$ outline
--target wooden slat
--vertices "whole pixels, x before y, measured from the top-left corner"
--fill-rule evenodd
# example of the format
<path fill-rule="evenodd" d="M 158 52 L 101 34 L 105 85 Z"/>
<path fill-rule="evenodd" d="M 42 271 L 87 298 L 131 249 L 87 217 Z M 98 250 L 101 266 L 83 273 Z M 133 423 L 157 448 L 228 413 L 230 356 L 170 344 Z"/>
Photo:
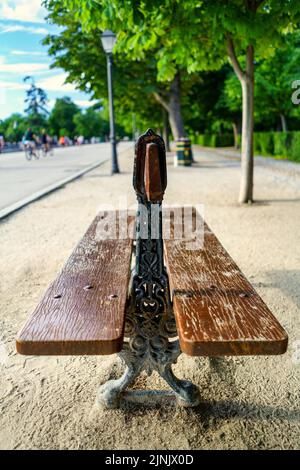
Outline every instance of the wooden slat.
<path fill-rule="evenodd" d="M 287 335 L 266 305 L 244 276 L 235 263 L 206 224 L 204 224 L 204 249 L 187 250 L 184 241 L 170 239 L 164 241 L 166 261 L 174 310 L 181 347 L 186 354 L 194 356 L 249 355 L 258 355 L 281 354 L 287 350 Z"/>
<path fill-rule="evenodd" d="M 103 221 L 103 216 L 98 215 L 95 219 L 67 262 L 59 276 L 50 286 L 39 304 L 21 331 L 17 339 L 17 351 L 22 354 L 31 355 L 57 355 L 112 354 L 121 350 L 123 341 L 125 309 L 130 273 L 130 266 L 132 243 L 130 238 L 125 239 L 101 240 L 98 223 Z M 111 216 L 112 212 L 107 212 L 106 216 Z"/>

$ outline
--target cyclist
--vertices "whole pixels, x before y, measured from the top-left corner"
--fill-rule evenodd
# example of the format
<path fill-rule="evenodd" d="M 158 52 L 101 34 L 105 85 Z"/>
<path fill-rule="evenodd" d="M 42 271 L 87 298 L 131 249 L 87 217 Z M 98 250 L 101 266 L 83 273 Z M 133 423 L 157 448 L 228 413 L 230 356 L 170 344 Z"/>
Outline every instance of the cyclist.
<path fill-rule="evenodd" d="M 44 155 L 46 156 L 47 153 L 52 154 L 52 139 L 45 129 L 43 129 L 42 132 L 41 136 L 41 140 L 43 148 Z"/>
<path fill-rule="evenodd" d="M 42 130 L 41 141 L 45 152 L 48 152 L 49 150 L 49 137 L 45 129 Z"/>
<path fill-rule="evenodd" d="M 37 153 L 37 148 L 38 138 L 34 133 L 31 128 L 28 128 L 28 129 L 25 134 L 24 139 L 25 152 L 27 148 L 28 149 L 30 150 L 30 154 L 35 156 L 36 158 L 40 158 L 39 157 Z"/>
<path fill-rule="evenodd" d="M 27 145 L 33 149 L 31 150 L 35 150 L 37 141 L 37 137 L 36 136 L 32 130 L 31 128 L 28 128 L 27 132 L 25 133 L 24 144 Z"/>

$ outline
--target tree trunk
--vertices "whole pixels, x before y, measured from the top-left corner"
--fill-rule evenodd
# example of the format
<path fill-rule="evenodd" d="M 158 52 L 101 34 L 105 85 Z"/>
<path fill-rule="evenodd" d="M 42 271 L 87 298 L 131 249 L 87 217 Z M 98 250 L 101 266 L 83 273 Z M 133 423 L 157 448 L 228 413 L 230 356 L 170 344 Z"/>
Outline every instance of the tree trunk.
<path fill-rule="evenodd" d="M 170 152 L 169 132 L 169 127 L 168 114 L 164 107 L 163 109 L 163 136 L 165 143 L 166 151 L 169 152 Z"/>
<path fill-rule="evenodd" d="M 239 197 L 239 203 L 252 203 L 253 199 L 253 141 L 254 119 L 254 49 L 252 45 L 247 46 L 246 61 L 246 75 L 241 79 L 242 91 L 243 112 L 242 115 L 242 134 L 241 157 L 241 181 Z"/>
<path fill-rule="evenodd" d="M 246 53 L 246 70 L 243 71 L 236 55 L 232 38 L 228 35 L 227 42 L 228 54 L 235 72 L 242 86 L 242 132 L 241 155 L 241 180 L 239 198 L 239 202 L 243 203 L 252 202 L 253 200 L 253 144 L 254 117 L 254 49 L 253 45 L 248 45 Z"/>
<path fill-rule="evenodd" d="M 181 108 L 180 85 L 180 77 L 179 72 L 174 78 L 170 88 L 169 111 L 169 121 L 173 136 L 174 140 L 178 140 L 181 138 L 186 137 L 182 115 Z"/>
<path fill-rule="evenodd" d="M 281 123 L 281 127 L 283 132 L 287 132 L 288 131 L 287 122 L 286 118 L 284 114 L 280 114 Z"/>
<path fill-rule="evenodd" d="M 232 122 L 233 133 L 234 139 L 234 147 L 235 149 L 239 149 L 239 145 L 238 138 L 239 134 L 238 125 L 236 122 Z"/>
<path fill-rule="evenodd" d="M 172 82 L 169 91 L 159 92 L 154 92 L 154 97 L 163 107 L 167 111 L 169 120 L 170 127 L 175 141 L 183 137 L 186 137 L 181 109 L 180 82 L 180 76 L 178 72 Z"/>

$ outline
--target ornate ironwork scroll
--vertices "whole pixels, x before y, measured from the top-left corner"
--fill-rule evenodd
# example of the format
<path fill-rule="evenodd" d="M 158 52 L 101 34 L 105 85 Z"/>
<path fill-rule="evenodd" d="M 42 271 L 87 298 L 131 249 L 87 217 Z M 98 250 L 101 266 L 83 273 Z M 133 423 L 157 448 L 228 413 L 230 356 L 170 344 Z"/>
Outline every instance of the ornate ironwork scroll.
<path fill-rule="evenodd" d="M 174 374 L 171 367 L 181 353 L 171 302 L 167 273 L 164 265 L 162 227 L 162 201 L 167 182 L 165 146 L 162 138 L 150 129 L 138 139 L 136 146 L 133 181 L 133 185 L 137 194 L 138 206 L 136 218 L 136 254 L 135 267 L 131 281 L 131 289 L 126 316 L 124 345 L 120 355 L 127 367 L 122 377 L 117 380 L 112 380 L 101 386 L 98 392 L 98 402 L 107 407 L 117 406 L 120 398 L 128 385 L 132 383 L 143 369 L 150 375 L 155 369 L 171 387 L 179 401 L 188 406 L 195 406 L 199 401 L 199 392 L 196 386 L 189 381 L 179 380 Z"/>

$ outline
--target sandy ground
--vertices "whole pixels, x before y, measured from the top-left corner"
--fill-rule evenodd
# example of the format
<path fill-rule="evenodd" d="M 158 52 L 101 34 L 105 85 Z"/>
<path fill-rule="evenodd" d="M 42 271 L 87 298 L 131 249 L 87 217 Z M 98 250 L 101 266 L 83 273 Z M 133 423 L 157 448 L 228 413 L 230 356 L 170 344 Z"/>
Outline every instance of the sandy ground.
<path fill-rule="evenodd" d="M 175 369 L 178 377 L 191 379 L 199 386 L 202 396 L 201 405 L 193 410 L 163 405 L 152 408 L 128 406 L 118 410 L 102 411 L 94 407 L 97 385 L 121 373 L 122 367 L 115 356 L 99 357 L 26 357 L 16 354 L 14 337 L 50 282 L 56 275 L 95 215 L 100 203 L 119 203 L 119 196 L 127 195 L 131 204 L 136 200 L 131 186 L 132 154 L 124 155 L 121 160 L 122 175 L 108 177 L 109 165 L 105 165 L 6 219 L 0 223 L 0 365 L 1 373 L 0 404 L 0 447 L 12 449 L 300 449 L 300 345 L 298 356 L 295 348 L 300 338 L 300 239 L 300 176 L 297 167 L 291 172 L 291 166 L 264 164 L 260 158 L 255 169 L 255 205 L 242 207 L 236 203 L 239 183 L 239 162 L 230 156 L 198 149 L 194 168 L 174 168 L 170 159 L 166 203 L 204 203 L 207 222 L 289 333 L 289 351 L 283 356 L 272 357 L 224 358 L 211 363 L 208 358 L 192 358 L 182 355 Z M 140 385 L 152 388 L 165 386 L 157 376 L 140 378 Z"/>

